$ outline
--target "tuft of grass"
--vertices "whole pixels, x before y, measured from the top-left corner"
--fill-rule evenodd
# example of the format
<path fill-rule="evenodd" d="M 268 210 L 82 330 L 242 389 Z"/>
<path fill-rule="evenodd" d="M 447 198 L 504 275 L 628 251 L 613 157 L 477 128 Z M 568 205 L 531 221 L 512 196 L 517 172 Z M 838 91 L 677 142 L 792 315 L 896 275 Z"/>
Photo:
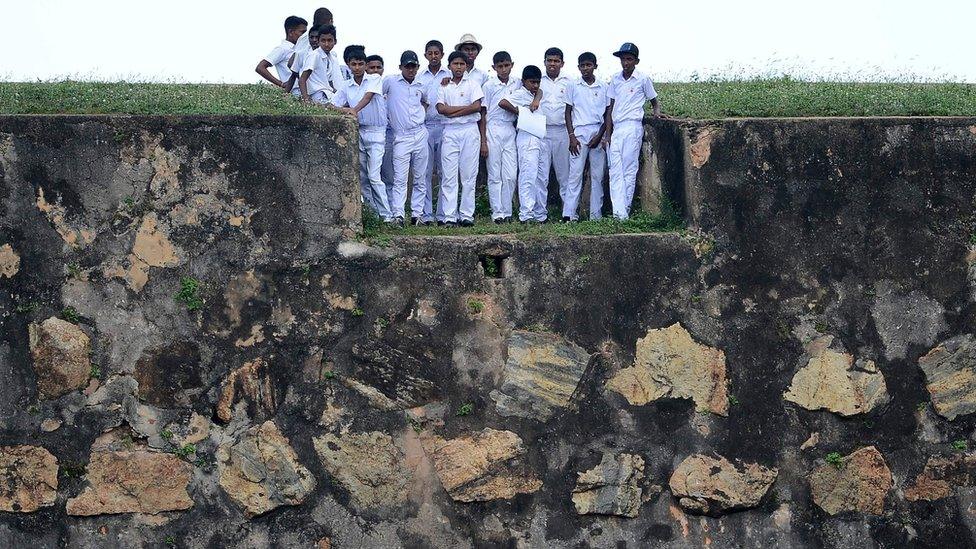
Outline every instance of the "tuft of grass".
<path fill-rule="evenodd" d="M 90 370 L 89 374 L 91 379 L 96 379 L 100 378 L 101 373 L 100 366 L 94 363 L 90 365 Z"/>
<path fill-rule="evenodd" d="M 66 267 L 67 272 L 70 278 L 78 279 L 81 275 L 81 268 L 79 264 L 75 263 L 69 263 Z"/>
<path fill-rule="evenodd" d="M 364 312 L 362 308 L 356 307 L 351 312 L 352 316 L 356 317 L 360 317 L 364 316 Z"/>
<path fill-rule="evenodd" d="M 728 397 L 728 401 L 730 406 L 736 406 L 740 404 L 740 403 L 739 399 L 735 396 L 733 395 L 729 395 Z"/>
<path fill-rule="evenodd" d="M 174 435 L 174 434 L 170 429 L 165 429 L 160 432 L 160 437 L 164 440 L 169 441 L 173 439 Z"/>
<path fill-rule="evenodd" d="M 186 459 L 191 455 L 196 454 L 196 447 L 193 443 L 189 443 L 179 447 L 175 448 L 172 453 L 181 458 Z"/>
<path fill-rule="evenodd" d="M 335 379 L 337 375 L 333 370 L 326 370 L 323 375 L 325 379 L 330 380 Z"/>
<path fill-rule="evenodd" d="M 35 302 L 18 302 L 15 308 L 15 312 L 19 314 L 26 314 L 34 311 L 38 309 L 40 305 Z"/>
<path fill-rule="evenodd" d="M 968 450 L 968 441 L 963 439 L 959 439 L 961 440 L 956 440 L 951 443 L 951 446 L 955 451 L 964 452 Z"/>
<path fill-rule="evenodd" d="M 192 277 L 182 277 L 180 280 L 180 288 L 175 297 L 176 301 L 184 303 L 189 311 L 195 311 L 201 309 L 203 305 L 203 300 L 198 294 L 201 286 L 200 281 Z"/>
<path fill-rule="evenodd" d="M 461 417 L 470 415 L 474 409 L 474 405 L 471 403 L 465 403 L 460 406 L 455 415 Z"/>
<path fill-rule="evenodd" d="M 81 320 L 81 316 L 75 308 L 71 306 L 68 306 L 63 308 L 60 315 L 62 319 L 74 324 L 78 324 Z"/>
<path fill-rule="evenodd" d="M 842 460 L 842 455 L 838 452 L 829 452 L 825 457 L 825 461 L 829 464 L 834 466 L 838 468 L 841 466 Z"/>
<path fill-rule="evenodd" d="M 485 303 L 483 301 L 475 299 L 468 300 L 468 309 L 471 314 L 479 314 L 484 311 L 485 307 Z"/>

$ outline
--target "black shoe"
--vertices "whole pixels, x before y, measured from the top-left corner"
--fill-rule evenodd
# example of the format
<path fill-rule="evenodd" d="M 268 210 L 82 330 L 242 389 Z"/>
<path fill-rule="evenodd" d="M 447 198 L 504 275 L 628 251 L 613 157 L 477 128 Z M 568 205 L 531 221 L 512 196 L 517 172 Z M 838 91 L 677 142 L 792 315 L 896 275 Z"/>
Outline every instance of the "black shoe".
<path fill-rule="evenodd" d="M 418 222 L 419 218 L 411 216 L 413 217 L 409 218 L 411 219 L 411 225 L 418 225 Z"/>
<path fill-rule="evenodd" d="M 404 226 L 404 218 L 402 217 L 398 217 L 394 220 L 393 225 L 398 228 L 403 228 Z"/>
<path fill-rule="evenodd" d="M 443 226 L 446 224 L 442 221 L 438 220 L 436 223 L 437 226 Z"/>
<path fill-rule="evenodd" d="M 448 222 L 444 222 L 443 225 L 448 228 L 453 228 L 457 227 L 457 223 L 453 221 L 446 221 Z"/>
<path fill-rule="evenodd" d="M 496 224 L 502 224 L 505 222 L 505 218 L 497 218 L 492 221 Z"/>
<path fill-rule="evenodd" d="M 571 218 L 567 216 L 564 216 L 561 218 L 561 222 L 564 223 L 568 223 L 572 221 L 572 219 Z"/>
<path fill-rule="evenodd" d="M 463 227 L 470 227 L 474 225 L 474 224 L 473 220 L 461 220 L 459 224 Z"/>

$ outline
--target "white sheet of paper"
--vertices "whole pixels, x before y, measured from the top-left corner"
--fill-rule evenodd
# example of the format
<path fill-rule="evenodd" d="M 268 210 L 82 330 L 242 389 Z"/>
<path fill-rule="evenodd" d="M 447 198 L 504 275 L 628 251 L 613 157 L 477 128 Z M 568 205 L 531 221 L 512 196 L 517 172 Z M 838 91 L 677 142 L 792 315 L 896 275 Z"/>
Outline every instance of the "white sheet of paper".
<path fill-rule="evenodd" d="M 516 128 L 520 131 L 525 131 L 541 139 L 545 138 L 546 134 L 546 116 L 540 113 L 534 113 L 526 107 L 518 106 L 518 116 Z"/>

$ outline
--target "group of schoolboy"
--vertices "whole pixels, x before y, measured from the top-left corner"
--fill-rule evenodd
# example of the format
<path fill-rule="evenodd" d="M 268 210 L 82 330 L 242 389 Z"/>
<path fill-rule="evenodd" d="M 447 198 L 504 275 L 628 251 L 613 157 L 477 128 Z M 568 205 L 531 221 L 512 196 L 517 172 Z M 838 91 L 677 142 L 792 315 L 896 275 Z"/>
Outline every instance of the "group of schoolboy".
<path fill-rule="evenodd" d="M 518 219 L 525 224 L 546 222 L 550 167 L 555 172 L 562 202 L 562 222 L 577 221 L 584 169 L 589 161 L 591 184 L 589 219 L 602 217 L 604 172 L 609 162 L 609 188 L 614 218 L 628 219 L 636 183 L 646 101 L 651 100 L 654 117 L 662 116 L 656 93 L 649 77 L 635 69 L 640 57 L 637 46 L 626 42 L 615 54 L 623 67 L 608 83 L 596 79 L 597 57 L 589 51 L 578 56 L 579 79 L 573 80 L 560 73 L 564 63 L 562 50 L 552 47 L 545 52 L 545 72 L 535 65 L 525 66 L 520 79 L 512 76 L 513 61 L 509 53 L 499 50 L 492 58 L 493 77 L 473 65 L 482 47 L 472 35 L 464 34 L 443 67 L 444 45 L 435 39 L 425 45 L 426 70 L 419 74 L 420 64 L 417 54 L 409 50 L 400 55 L 399 74 L 383 77 L 384 63 L 380 55 L 366 55 L 364 46 L 346 46 L 341 64 L 333 50 L 337 37 L 331 12 L 323 7 L 316 11 L 311 29 L 303 18 L 292 16 L 285 20 L 286 39 L 258 64 L 256 71 L 269 82 L 303 99 L 358 116 L 362 200 L 387 223 L 404 225 L 409 177 L 413 178 L 410 206 L 412 224 L 473 225 L 479 156 L 486 157 L 489 202 L 494 223 L 512 222 L 513 196 L 518 188 Z M 545 131 L 533 129 L 518 123 L 519 116 L 530 117 L 537 113 L 545 116 Z M 432 182 L 435 171 L 440 173 L 440 183 L 435 213 Z"/>

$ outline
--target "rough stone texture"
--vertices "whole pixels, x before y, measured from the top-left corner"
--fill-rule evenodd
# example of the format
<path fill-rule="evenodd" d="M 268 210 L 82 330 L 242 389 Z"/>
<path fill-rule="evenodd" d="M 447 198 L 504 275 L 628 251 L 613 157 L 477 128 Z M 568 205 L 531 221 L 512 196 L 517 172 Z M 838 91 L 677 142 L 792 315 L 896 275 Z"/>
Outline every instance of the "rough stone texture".
<path fill-rule="evenodd" d="M 794 376 L 788 390 L 784 393 L 783 398 L 810 410 L 824 409 L 846 416 L 866 413 L 887 402 L 889 398 L 884 378 L 874 361 L 859 359 L 855 360 L 853 356 L 829 348 L 833 338 L 829 336 L 816 339 L 807 346 L 807 354 L 802 358 L 808 361 Z"/>
<path fill-rule="evenodd" d="M 624 453 L 615 456 L 609 453 L 605 453 L 600 464 L 593 468 L 579 473 L 572 495 L 572 500 L 578 514 L 616 515 L 633 518 L 637 516 L 642 502 L 642 488 L 644 477 L 644 459 L 638 455 Z"/>
<path fill-rule="evenodd" d="M 960 416 L 970 414 L 976 411 L 976 338 L 971 334 L 965 334 L 942 342 L 917 360 L 925 375 L 926 384 L 933 406 L 938 414 L 950 420 L 954 420 Z"/>
<path fill-rule="evenodd" d="M 19 272 L 20 266 L 20 257 L 14 250 L 10 244 L 5 244 L 0 247 L 0 278 L 11 278 Z"/>
<path fill-rule="evenodd" d="M 716 516 L 729 512 L 756 507 L 777 478 L 778 472 L 775 468 L 768 468 L 755 463 L 734 464 L 722 456 L 712 456 L 697 454 L 686 458 L 679 464 L 670 477 L 669 484 L 672 493 L 678 500 L 679 504 L 686 512 Z"/>
<path fill-rule="evenodd" d="M 133 513 L 157 514 L 161 512 L 184 510 L 193 506 L 193 502 L 186 490 L 192 475 L 192 466 L 174 455 L 140 450 L 127 451 L 93 451 L 84 475 L 88 485 L 78 496 L 67 501 L 67 514 L 75 516 L 86 516 L 106 514 Z"/>
<path fill-rule="evenodd" d="M 518 460 L 527 452 L 522 440 L 516 433 L 486 428 L 479 432 L 448 440 L 433 435 L 424 440 L 424 448 L 433 463 L 436 472 L 444 488 L 455 501 L 468 502 L 509 499 L 519 494 L 536 492 L 542 486 L 542 482 Z"/>
<path fill-rule="evenodd" d="M 220 485 L 230 498 L 243 508 L 246 516 L 251 517 L 265 513 L 281 506 L 301 504 L 316 486 L 316 481 L 311 472 L 298 461 L 298 456 L 272 420 L 248 429 L 236 442 L 220 445 L 217 454 Z"/>
<path fill-rule="evenodd" d="M 589 355 L 582 348 L 556 335 L 518 331 L 514 331 L 509 339 L 507 360 L 499 389 L 491 392 L 490 396 L 495 401 L 498 413 L 503 416 L 518 416 L 547 421 L 558 409 L 567 407 L 587 366 Z"/>
<path fill-rule="evenodd" d="M 314 439 L 314 446 L 326 470 L 348 491 L 355 505 L 360 508 L 394 505 L 401 503 L 406 500 L 407 494 L 406 488 L 411 474 L 404 465 L 404 455 L 390 436 L 380 432 L 338 435 L 330 433 Z"/>
<path fill-rule="evenodd" d="M 892 474 L 880 452 L 873 445 L 858 450 L 842 458 L 839 464 L 825 464 L 818 467 L 811 472 L 809 480 L 811 495 L 814 503 L 830 515 L 851 512 L 879 515 L 883 513 L 885 498 L 893 484 Z"/>
<path fill-rule="evenodd" d="M 660 398 L 688 398 L 694 400 L 697 411 L 707 411 L 720 415 L 728 415 L 728 404 L 725 355 L 722 351 L 697 343 L 681 325 L 676 323 L 667 328 L 649 330 L 646 336 L 638 340 L 634 366 L 622 370 L 607 382 L 608 388 L 623 395 L 631 405 L 643 405 Z"/>
<path fill-rule="evenodd" d="M 29 325 L 30 347 L 34 369 L 37 375 L 37 386 L 39 394 L 45 398 L 55 398 L 88 385 L 91 368 L 90 358 L 91 346 L 90 338 L 76 325 L 55 317 L 51 317 L 38 324 Z"/>
<path fill-rule="evenodd" d="M 41 508 L 54 505 L 58 488 L 58 460 L 44 447 L 20 445 L 20 446 L 0 446 L 0 511 L 23 513 L 31 513 Z"/>
<path fill-rule="evenodd" d="M 976 484 L 976 454 L 955 454 L 948 456 L 933 456 L 928 459 L 923 470 L 916 478 L 913 484 L 904 490 L 904 498 L 909 501 L 932 501 L 953 496 L 955 487 L 969 487 Z"/>
<path fill-rule="evenodd" d="M 216 411 L 217 416 L 221 421 L 228 422 L 232 419 L 235 405 L 242 402 L 254 421 L 263 421 L 273 417 L 279 399 L 276 388 L 270 374 L 270 365 L 263 359 L 259 358 L 247 362 L 242 366 L 229 374 L 221 389 Z"/>

